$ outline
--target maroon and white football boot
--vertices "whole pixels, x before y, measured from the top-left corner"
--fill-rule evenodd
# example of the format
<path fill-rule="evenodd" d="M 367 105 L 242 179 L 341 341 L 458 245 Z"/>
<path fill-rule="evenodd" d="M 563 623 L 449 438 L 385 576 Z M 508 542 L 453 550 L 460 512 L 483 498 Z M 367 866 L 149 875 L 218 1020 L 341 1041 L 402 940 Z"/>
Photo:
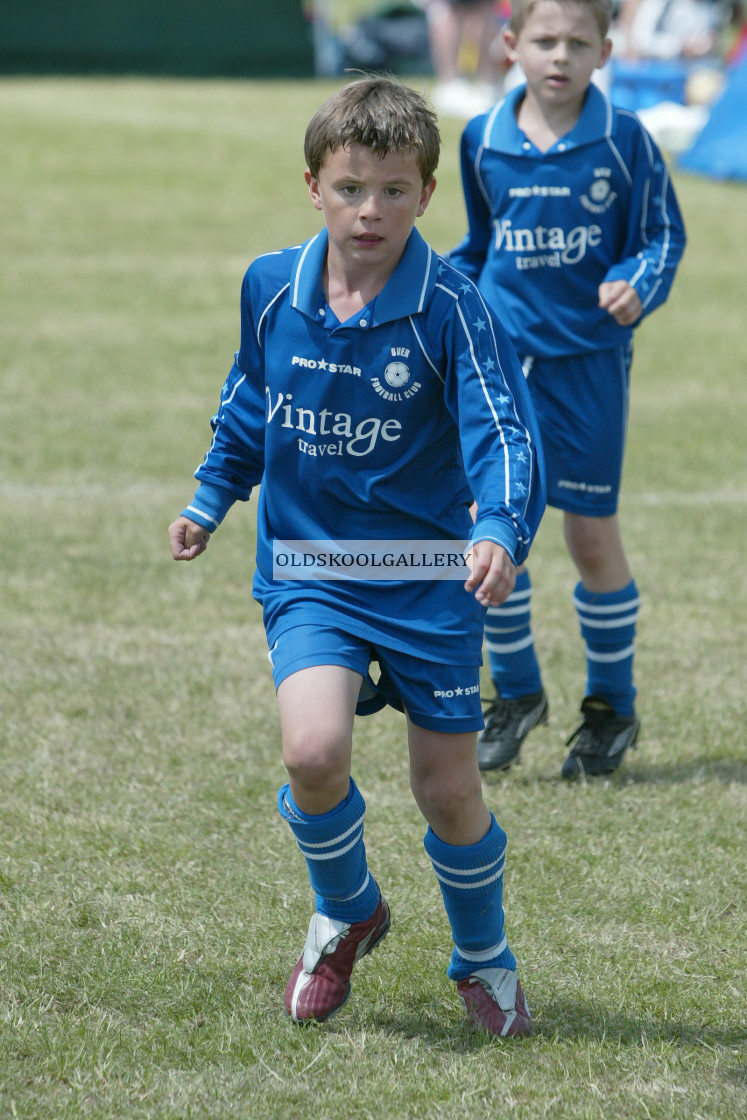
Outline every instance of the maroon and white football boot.
<path fill-rule="evenodd" d="M 457 991 L 461 1002 L 472 1024 L 501 1037 L 510 1037 L 532 1034 L 532 1023 L 529 1010 L 517 973 L 508 969 L 491 967 L 475 971 L 468 977 L 457 982 Z"/>
<path fill-rule="evenodd" d="M 376 909 L 370 919 L 356 923 L 347 923 L 316 913 L 312 916 L 304 949 L 289 979 L 285 994 L 285 1009 L 295 1022 L 324 1021 L 343 1007 L 351 993 L 350 976 L 357 961 L 370 952 L 389 933 L 390 917 L 387 901 L 381 895 Z"/>

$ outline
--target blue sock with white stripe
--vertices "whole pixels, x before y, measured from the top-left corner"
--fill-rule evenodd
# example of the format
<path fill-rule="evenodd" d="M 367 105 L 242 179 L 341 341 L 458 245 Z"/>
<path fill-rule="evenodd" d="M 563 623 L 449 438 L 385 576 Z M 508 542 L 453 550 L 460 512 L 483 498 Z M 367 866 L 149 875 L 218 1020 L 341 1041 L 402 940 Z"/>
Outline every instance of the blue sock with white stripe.
<path fill-rule="evenodd" d="M 500 695 L 507 699 L 515 699 L 542 690 L 541 674 L 534 647 L 534 640 L 531 629 L 531 605 L 532 589 L 529 572 L 525 570 L 517 575 L 514 591 L 499 607 L 487 609 L 485 623 L 486 646 L 488 651 L 492 678 Z"/>
<path fill-rule="evenodd" d="M 579 618 L 582 637 L 586 645 L 587 667 L 587 695 L 599 696 L 612 705 L 618 715 L 624 716 L 633 715 L 636 692 L 633 681 L 633 663 L 636 623 L 640 599 L 635 582 L 631 581 L 629 585 L 619 591 L 604 593 L 591 593 L 579 582 L 574 591 L 574 602 Z"/>
<path fill-rule="evenodd" d="M 363 797 L 351 777 L 348 796 L 332 810 L 320 815 L 305 814 L 294 804 L 288 783 L 278 792 L 278 811 L 289 824 L 307 864 L 311 885 L 316 895 L 316 911 L 331 918 L 351 923 L 368 920 L 375 911 L 379 898 L 379 887 L 368 871 L 363 836 L 365 805 Z"/>
<path fill-rule="evenodd" d="M 503 870 L 507 838 L 491 813 L 491 827 L 481 841 L 474 845 L 458 846 L 446 844 L 429 828 L 425 836 L 424 845 L 436 873 L 455 944 L 447 975 L 453 980 L 462 980 L 478 969 L 490 967 L 516 968 L 516 960 L 508 945 L 504 930 L 503 893 Z"/>

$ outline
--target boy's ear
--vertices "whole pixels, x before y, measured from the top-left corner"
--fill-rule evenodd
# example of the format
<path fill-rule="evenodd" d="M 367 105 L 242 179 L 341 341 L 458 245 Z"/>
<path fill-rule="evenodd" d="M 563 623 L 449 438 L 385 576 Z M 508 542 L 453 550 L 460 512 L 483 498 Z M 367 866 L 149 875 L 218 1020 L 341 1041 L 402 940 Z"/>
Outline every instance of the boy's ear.
<path fill-rule="evenodd" d="M 416 216 L 419 217 L 425 212 L 436 186 L 436 180 L 434 176 L 428 184 L 423 187 Z"/>
<path fill-rule="evenodd" d="M 517 40 L 516 34 L 508 28 L 503 29 L 503 39 L 507 54 L 508 59 L 512 64 L 519 60 L 516 48 Z"/>
<path fill-rule="evenodd" d="M 311 171 L 307 168 L 304 174 L 305 181 L 307 185 L 308 193 L 315 208 L 321 211 L 323 208 L 318 178 L 312 175 Z"/>
<path fill-rule="evenodd" d="M 602 69 L 608 61 L 612 52 L 613 44 L 611 38 L 604 38 L 602 45 L 602 51 L 599 62 L 596 68 Z"/>

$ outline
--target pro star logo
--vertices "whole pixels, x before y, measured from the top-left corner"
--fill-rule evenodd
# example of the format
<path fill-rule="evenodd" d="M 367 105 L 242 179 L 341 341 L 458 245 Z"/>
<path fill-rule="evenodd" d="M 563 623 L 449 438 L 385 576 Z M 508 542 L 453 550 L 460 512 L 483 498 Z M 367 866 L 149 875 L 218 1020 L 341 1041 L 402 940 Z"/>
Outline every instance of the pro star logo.
<path fill-rule="evenodd" d="M 294 355 L 291 360 L 291 365 L 312 370 L 319 370 L 333 374 L 338 373 L 346 373 L 357 377 L 361 377 L 361 368 L 347 364 L 333 363 L 323 358 L 315 358 L 315 359 Z"/>
<path fill-rule="evenodd" d="M 614 202 L 617 196 L 616 192 L 612 189 L 610 181 L 611 175 L 611 169 L 607 167 L 594 168 L 593 175 L 594 176 L 587 193 L 582 195 L 580 199 L 581 204 L 591 213 L 600 214 L 606 212 Z"/>
<path fill-rule="evenodd" d="M 407 399 L 415 394 L 421 387 L 421 383 L 417 381 L 412 381 L 412 375 L 409 366 L 403 359 L 409 357 L 410 351 L 407 347 L 391 347 L 391 356 L 396 359 L 388 363 L 383 372 L 383 380 L 377 377 L 372 378 L 371 383 L 375 391 L 384 399 L 388 401 L 397 401 Z"/>

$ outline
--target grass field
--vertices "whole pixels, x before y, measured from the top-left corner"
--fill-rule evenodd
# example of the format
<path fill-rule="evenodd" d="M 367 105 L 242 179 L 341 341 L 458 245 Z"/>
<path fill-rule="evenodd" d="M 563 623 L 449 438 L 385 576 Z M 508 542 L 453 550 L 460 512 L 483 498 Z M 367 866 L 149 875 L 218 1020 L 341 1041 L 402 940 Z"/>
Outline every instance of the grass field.
<path fill-rule="evenodd" d="M 192 494 L 192 475 L 209 439 L 208 421 L 238 341 L 238 295 L 243 270 L 255 254 L 306 237 L 319 226 L 303 186 L 302 138 L 308 116 L 331 88 L 320 84 L 0 81 L 0 376 L 1 380 L 0 689 L 0 1116 L 48 1120 L 192 1118 L 461 1120 L 508 1115 L 524 1120 L 722 1120 L 747 1114 L 745 624 L 745 287 L 747 187 L 676 177 L 691 240 L 673 297 L 639 332 L 622 518 L 629 552 L 644 601 L 637 646 L 642 743 L 613 780 L 568 788 L 558 776 L 583 689 L 583 660 L 558 517 L 549 511 L 533 553 L 537 642 L 550 691 L 551 723 L 527 742 L 523 766 L 486 782 L 486 798 L 510 836 L 505 892 L 507 923 L 537 1024 L 533 1039 L 511 1045 L 469 1033 L 445 972 L 451 945 L 438 891 L 422 847 L 423 824 L 409 795 L 402 718 L 390 712 L 359 723 L 354 772 L 369 804 L 367 851 L 393 907 L 393 934 L 357 971 L 349 1006 L 322 1029 L 295 1029 L 281 1012 L 284 982 L 304 939 L 312 903 L 298 851 L 273 806 L 282 776 L 277 719 L 258 606 L 250 598 L 254 510 L 236 509 L 197 565 L 176 565 L 170 560 L 165 528 Z M 447 120 L 438 190 L 420 228 L 443 251 L 464 232 L 456 157 L 459 125 Z"/>

